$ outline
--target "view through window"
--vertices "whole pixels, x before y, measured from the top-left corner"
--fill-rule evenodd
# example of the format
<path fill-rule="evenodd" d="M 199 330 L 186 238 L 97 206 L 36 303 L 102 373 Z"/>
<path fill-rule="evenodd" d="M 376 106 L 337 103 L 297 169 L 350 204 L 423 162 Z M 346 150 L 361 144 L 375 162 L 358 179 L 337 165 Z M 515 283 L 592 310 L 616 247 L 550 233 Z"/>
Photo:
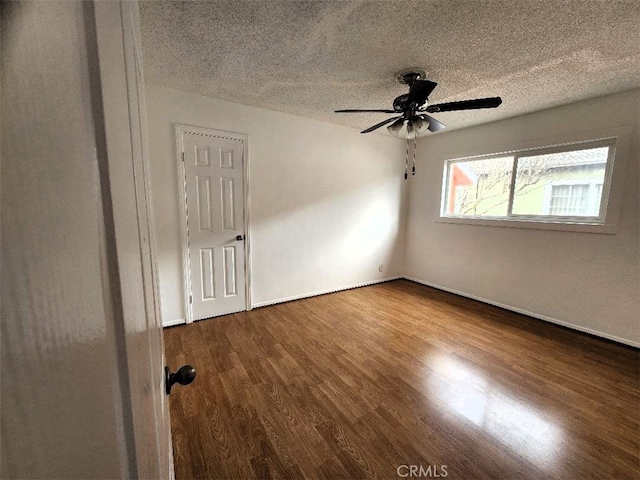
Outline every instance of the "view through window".
<path fill-rule="evenodd" d="M 568 223 L 603 223 L 606 204 L 602 198 L 608 190 L 615 139 L 607 139 L 576 144 L 543 148 L 472 158 L 448 160 L 445 166 L 444 192 L 442 197 L 441 216 L 447 217 L 537 221 L 562 221 Z"/>

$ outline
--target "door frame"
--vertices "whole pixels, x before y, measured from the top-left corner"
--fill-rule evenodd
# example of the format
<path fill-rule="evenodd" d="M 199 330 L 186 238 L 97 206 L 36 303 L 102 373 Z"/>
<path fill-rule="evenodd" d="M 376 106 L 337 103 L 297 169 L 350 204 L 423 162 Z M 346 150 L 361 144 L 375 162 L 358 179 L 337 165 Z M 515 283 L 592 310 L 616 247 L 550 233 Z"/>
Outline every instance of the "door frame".
<path fill-rule="evenodd" d="M 187 218 L 186 193 L 186 172 L 183 157 L 184 148 L 183 141 L 183 134 L 192 134 L 241 141 L 243 146 L 244 215 L 245 237 L 244 260 L 245 284 L 245 300 L 246 311 L 252 310 L 251 297 L 251 291 L 250 218 L 250 189 L 248 143 L 248 136 L 245 134 L 204 127 L 175 123 L 176 139 L 176 159 L 178 167 L 179 201 L 180 209 L 181 243 L 183 279 L 183 302 L 186 317 L 184 321 L 188 324 L 194 322 L 192 305 L 188 298 L 192 295 L 191 274 L 191 268 L 189 256 L 189 244 Z"/>

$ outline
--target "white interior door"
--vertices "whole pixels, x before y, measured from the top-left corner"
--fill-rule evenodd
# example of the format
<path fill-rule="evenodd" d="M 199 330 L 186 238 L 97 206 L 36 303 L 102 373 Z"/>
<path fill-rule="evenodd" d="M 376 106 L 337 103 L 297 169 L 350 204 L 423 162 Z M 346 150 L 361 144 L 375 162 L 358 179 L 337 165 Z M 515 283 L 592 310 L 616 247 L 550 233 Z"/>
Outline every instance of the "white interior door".
<path fill-rule="evenodd" d="M 154 231 L 152 221 L 148 156 L 146 114 L 138 9 L 138 3 L 124 0 L 120 2 L 96 2 L 97 51 L 100 63 L 106 146 L 119 283 L 121 291 L 124 335 L 136 461 L 136 470 L 138 478 L 173 478 L 173 465 L 168 400 L 165 393 L 164 352 L 158 288 Z"/>
<path fill-rule="evenodd" d="M 157 304 L 153 235 L 148 197 L 144 113 L 136 1 L 124 0 L 117 2 L 16 2 L 2 9 L 2 84 L 1 229 L 1 339 L 0 411 L 2 430 L 0 457 L 1 478 L 125 478 L 162 479 L 172 478 L 170 431 L 164 381 L 162 335 Z"/>
<path fill-rule="evenodd" d="M 244 139 L 211 130 L 197 129 L 197 131 L 181 130 L 181 141 L 186 203 L 186 230 L 188 254 L 188 275 L 189 305 L 191 320 L 198 320 L 246 310 L 245 239 L 245 224 Z"/>

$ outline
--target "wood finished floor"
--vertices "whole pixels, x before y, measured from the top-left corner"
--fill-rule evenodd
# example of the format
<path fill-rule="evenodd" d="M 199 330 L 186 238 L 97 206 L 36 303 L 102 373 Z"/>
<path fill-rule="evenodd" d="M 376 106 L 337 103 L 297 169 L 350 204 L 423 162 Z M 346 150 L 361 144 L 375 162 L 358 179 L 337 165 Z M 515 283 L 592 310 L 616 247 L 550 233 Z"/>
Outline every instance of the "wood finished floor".
<path fill-rule="evenodd" d="M 493 478 L 639 478 L 640 351 L 565 329 L 527 317 L 403 280 L 291 302 L 172 328 L 165 330 L 167 361 L 172 368 L 191 362 L 197 369 L 196 381 L 187 387 L 175 386 L 170 397 L 176 478 L 416 478 L 420 472 L 443 475 L 446 465 L 447 479 Z M 409 477 L 411 464 L 424 468 Z"/>

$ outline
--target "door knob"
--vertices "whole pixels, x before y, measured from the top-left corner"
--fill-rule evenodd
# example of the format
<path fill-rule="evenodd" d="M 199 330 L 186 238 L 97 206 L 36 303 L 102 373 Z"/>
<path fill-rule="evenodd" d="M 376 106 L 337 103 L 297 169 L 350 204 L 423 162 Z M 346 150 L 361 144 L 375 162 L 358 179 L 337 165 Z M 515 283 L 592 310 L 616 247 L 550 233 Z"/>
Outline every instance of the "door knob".
<path fill-rule="evenodd" d="M 172 373 L 167 365 L 165 368 L 165 386 L 167 395 L 170 394 L 171 388 L 176 382 L 182 385 L 186 385 L 190 384 L 194 380 L 196 376 L 196 372 L 194 368 L 190 365 L 185 365 L 176 372 Z"/>
<path fill-rule="evenodd" d="M 237 235 L 236 238 L 237 241 L 241 241 L 244 240 L 245 237 L 242 235 Z"/>

